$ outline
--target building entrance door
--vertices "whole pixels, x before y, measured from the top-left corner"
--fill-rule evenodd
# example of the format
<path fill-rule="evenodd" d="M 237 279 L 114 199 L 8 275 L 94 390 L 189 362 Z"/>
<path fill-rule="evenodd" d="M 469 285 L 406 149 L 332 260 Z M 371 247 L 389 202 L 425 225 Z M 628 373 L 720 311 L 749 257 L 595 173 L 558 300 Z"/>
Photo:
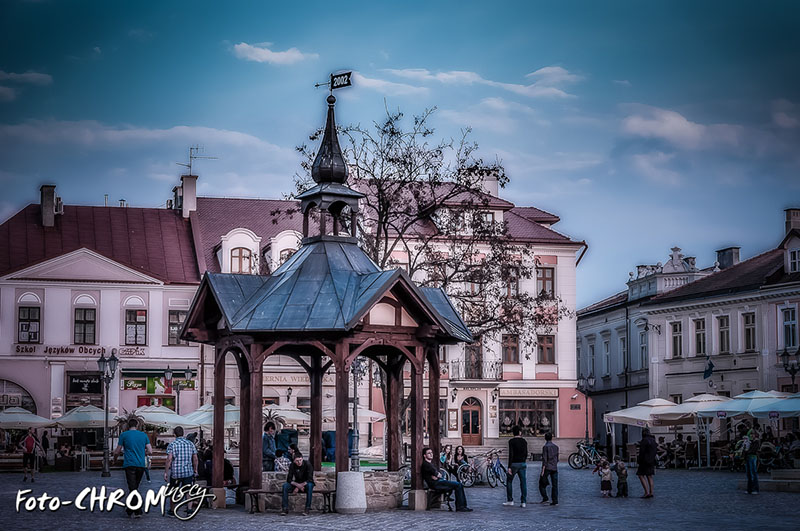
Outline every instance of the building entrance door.
<path fill-rule="evenodd" d="M 462 425 L 462 444 L 465 446 L 478 446 L 482 444 L 481 411 L 481 403 L 475 398 L 470 397 L 463 402 L 461 407 Z"/>

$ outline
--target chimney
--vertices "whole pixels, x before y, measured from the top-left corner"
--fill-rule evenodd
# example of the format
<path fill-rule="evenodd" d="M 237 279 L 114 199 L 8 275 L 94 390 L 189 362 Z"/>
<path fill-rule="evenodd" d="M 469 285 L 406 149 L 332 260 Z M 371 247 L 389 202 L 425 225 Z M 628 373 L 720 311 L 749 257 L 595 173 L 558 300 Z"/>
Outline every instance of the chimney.
<path fill-rule="evenodd" d="M 726 269 L 739 263 L 740 259 L 740 247 L 736 246 L 733 246 L 716 251 L 717 255 L 717 260 L 720 269 Z"/>
<path fill-rule="evenodd" d="M 55 192 L 56 185 L 41 185 L 40 190 L 41 222 L 43 227 L 54 227 L 56 201 Z"/>
<path fill-rule="evenodd" d="M 196 197 L 196 191 L 197 175 L 181 175 L 181 182 L 182 195 L 181 199 L 182 213 L 183 218 L 188 218 L 191 211 L 196 211 L 197 198 Z"/>
<path fill-rule="evenodd" d="M 793 229 L 800 230 L 800 208 L 790 208 L 785 210 L 785 234 L 787 234 Z"/>
<path fill-rule="evenodd" d="M 481 184 L 481 188 L 483 192 L 493 197 L 498 197 L 499 192 L 498 177 L 493 173 L 485 176 Z"/>

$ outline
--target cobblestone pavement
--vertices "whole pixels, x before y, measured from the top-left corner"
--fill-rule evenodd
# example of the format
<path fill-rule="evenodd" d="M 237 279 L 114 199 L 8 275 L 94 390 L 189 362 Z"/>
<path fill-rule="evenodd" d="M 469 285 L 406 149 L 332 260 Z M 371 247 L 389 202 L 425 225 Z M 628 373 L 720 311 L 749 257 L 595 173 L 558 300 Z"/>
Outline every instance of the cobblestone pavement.
<path fill-rule="evenodd" d="M 80 511 L 72 507 L 65 507 L 56 512 L 14 512 L 17 489 L 32 488 L 36 497 L 42 493 L 73 499 L 82 488 L 93 485 L 114 488 L 124 487 L 124 474 L 115 470 L 110 478 L 101 478 L 98 473 L 52 473 L 39 475 L 35 484 L 23 483 L 19 474 L 0 473 L 0 520 L 9 530 L 34 529 L 41 531 L 60 529 L 93 530 L 166 529 L 254 529 L 268 528 L 345 530 L 354 529 L 406 530 L 535 529 L 560 530 L 587 529 L 799 529 L 800 525 L 797 515 L 800 494 L 764 492 L 755 497 L 735 488 L 742 475 L 725 472 L 658 470 L 656 477 L 656 498 L 640 499 L 642 491 L 636 476 L 632 474 L 629 485 L 631 497 L 626 499 L 605 499 L 600 496 L 599 479 L 587 470 L 575 471 L 563 465 L 559 472 L 560 504 L 555 507 L 537 504 L 540 498 L 536 489 L 538 464 L 529 464 L 529 507 L 503 507 L 505 489 L 476 486 L 466 490 L 469 504 L 475 511 L 471 513 L 450 513 L 446 509 L 416 513 L 405 509 L 361 515 L 313 514 L 306 517 L 294 514 L 284 517 L 274 513 L 249 515 L 239 506 L 222 510 L 203 509 L 192 521 L 183 522 L 151 512 L 139 520 L 129 520 L 120 508 L 108 513 Z M 153 473 L 153 484 L 142 483 L 143 488 L 161 486 Z"/>

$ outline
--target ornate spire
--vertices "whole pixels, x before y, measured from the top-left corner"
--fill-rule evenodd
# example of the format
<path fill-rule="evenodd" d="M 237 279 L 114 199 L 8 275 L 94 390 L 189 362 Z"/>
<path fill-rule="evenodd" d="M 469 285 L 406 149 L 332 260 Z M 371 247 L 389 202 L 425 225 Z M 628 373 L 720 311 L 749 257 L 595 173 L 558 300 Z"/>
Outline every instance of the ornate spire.
<path fill-rule="evenodd" d="M 326 183 L 345 183 L 347 179 L 348 173 L 347 167 L 339 145 L 335 124 L 334 111 L 334 106 L 336 99 L 332 94 L 327 97 L 328 109 L 327 120 L 321 145 L 312 166 L 311 174 L 314 181 L 319 184 Z"/>

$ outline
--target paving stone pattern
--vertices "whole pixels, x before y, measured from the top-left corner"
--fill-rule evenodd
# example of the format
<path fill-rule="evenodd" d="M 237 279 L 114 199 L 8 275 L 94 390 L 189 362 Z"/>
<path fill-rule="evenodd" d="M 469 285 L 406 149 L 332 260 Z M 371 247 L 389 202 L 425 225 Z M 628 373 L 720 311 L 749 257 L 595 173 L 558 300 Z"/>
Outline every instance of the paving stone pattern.
<path fill-rule="evenodd" d="M 124 477 L 121 471 L 112 471 L 112 478 L 101 478 L 99 473 L 52 473 L 39 475 L 35 484 L 23 483 L 20 474 L 0 473 L 0 520 L 8 530 L 131 530 L 220 530 L 307 529 L 345 530 L 355 529 L 404 530 L 540 529 L 554 530 L 649 529 L 667 530 L 716 529 L 798 529 L 800 497 L 798 493 L 764 492 L 757 496 L 748 495 L 735 487 L 742 475 L 725 472 L 658 470 L 656 476 L 656 498 L 640 500 L 641 488 L 633 470 L 629 483 L 631 497 L 626 499 L 605 499 L 600 496 L 599 479 L 587 470 L 575 471 L 563 465 L 559 469 L 560 503 L 557 507 L 538 504 L 538 463 L 528 465 L 529 507 L 503 507 L 505 489 L 476 486 L 466 490 L 469 504 L 475 511 L 471 513 L 451 513 L 445 509 L 422 512 L 401 509 L 356 515 L 324 514 L 314 512 L 306 518 L 296 513 L 283 517 L 276 513 L 248 515 L 242 506 L 220 510 L 203 509 L 194 520 L 183 522 L 152 513 L 138 520 L 129 520 L 119 508 L 110 513 L 89 513 L 66 507 L 55 513 L 14 513 L 14 503 L 18 488 L 33 488 L 34 494 L 60 495 L 64 499 L 72 499 L 86 486 L 124 487 Z M 158 471 L 154 471 L 152 484 L 142 483 L 142 489 L 161 486 Z"/>

